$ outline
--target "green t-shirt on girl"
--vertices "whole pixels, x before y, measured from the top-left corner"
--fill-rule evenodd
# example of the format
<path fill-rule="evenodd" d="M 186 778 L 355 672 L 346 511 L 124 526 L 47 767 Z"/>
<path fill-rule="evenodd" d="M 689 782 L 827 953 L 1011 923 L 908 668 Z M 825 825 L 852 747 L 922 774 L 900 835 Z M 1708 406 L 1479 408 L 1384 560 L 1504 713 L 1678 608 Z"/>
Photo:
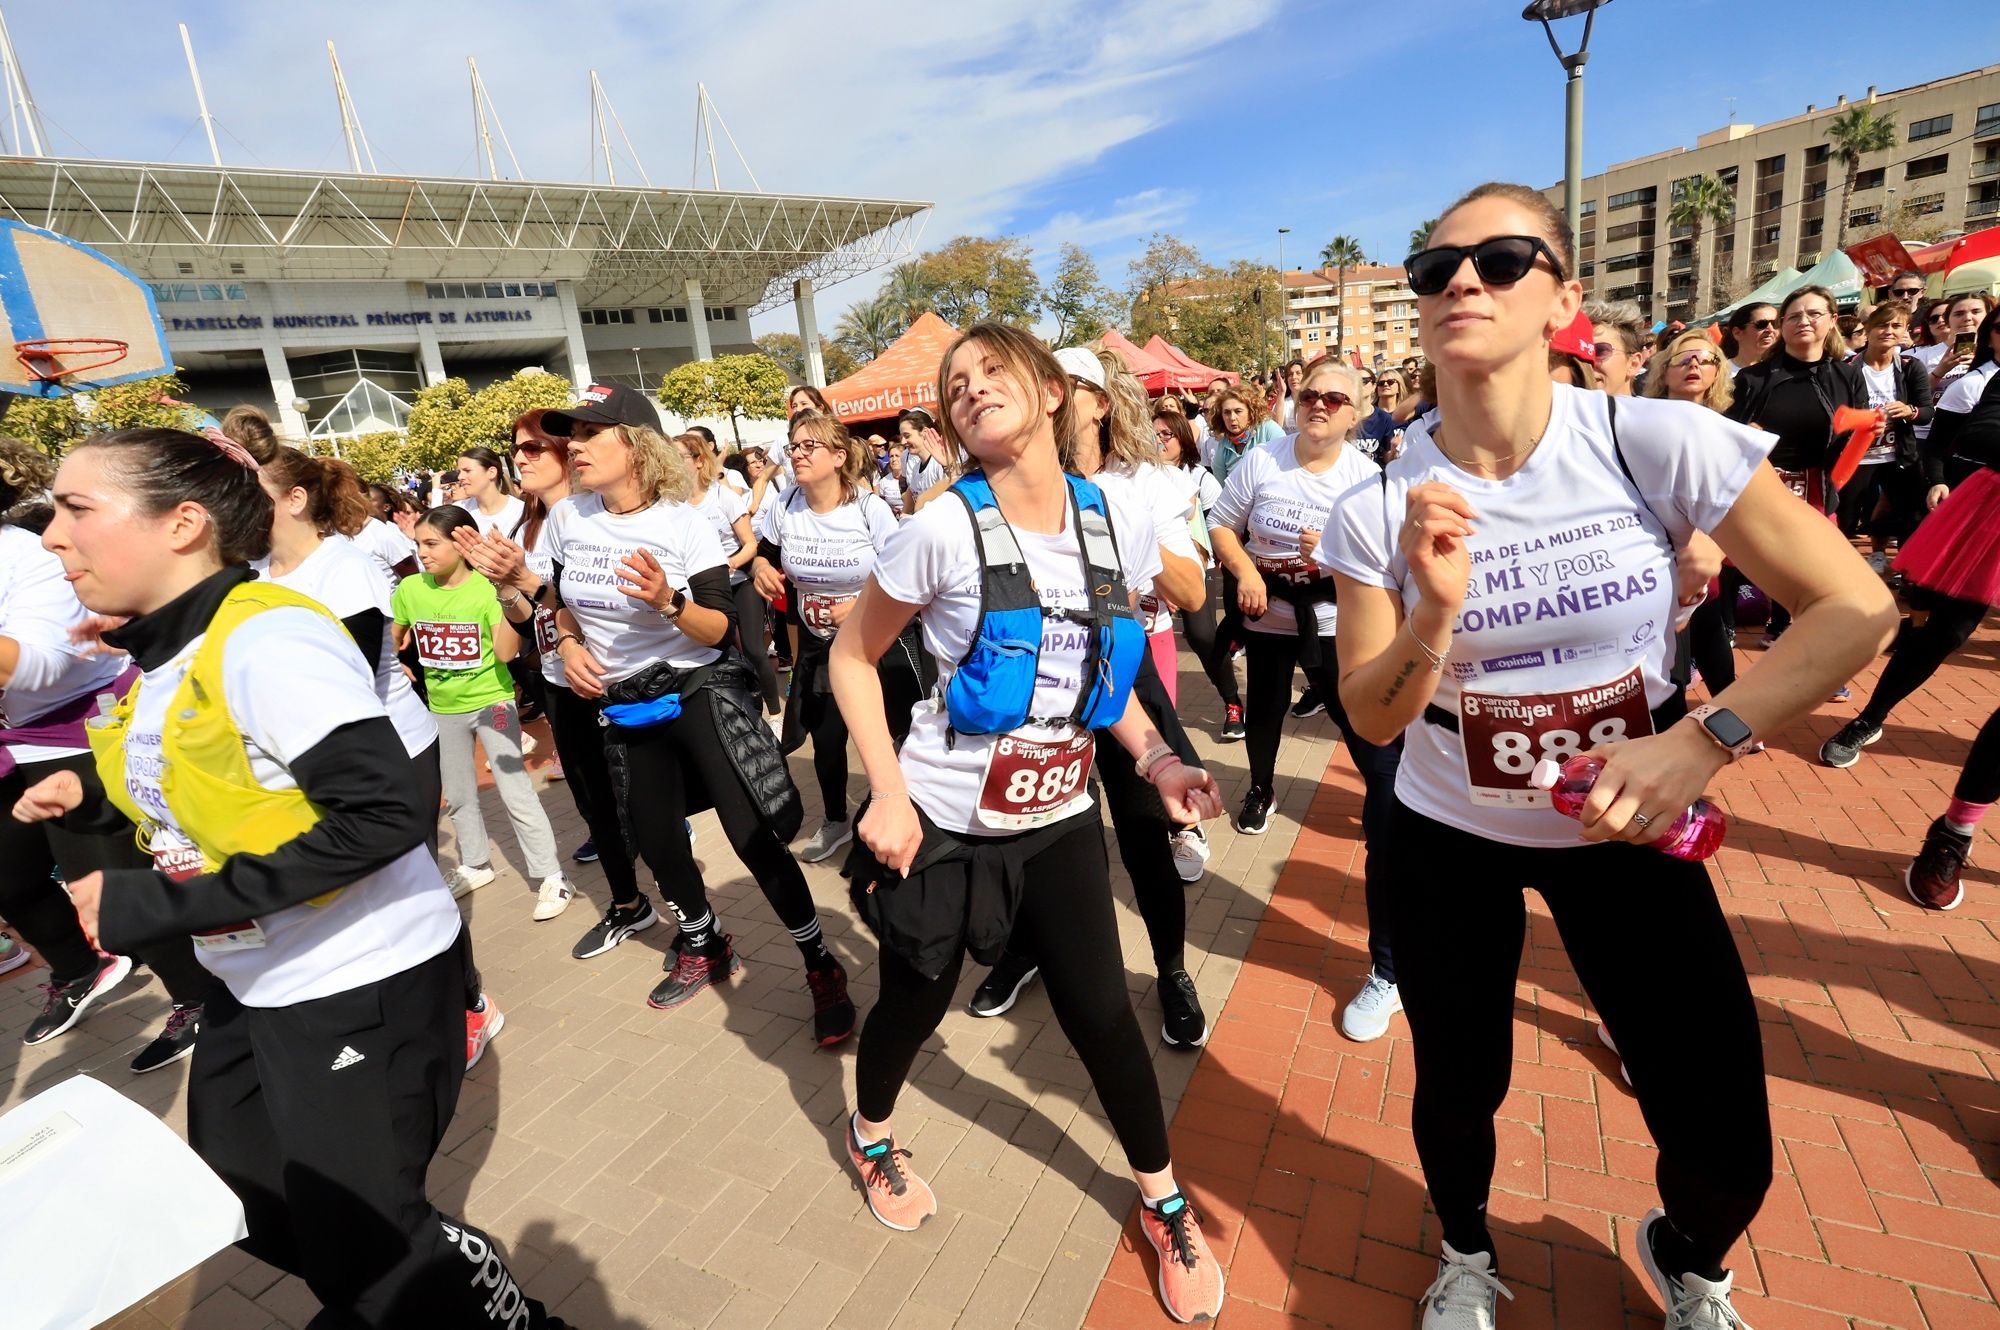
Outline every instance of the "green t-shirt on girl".
<path fill-rule="evenodd" d="M 493 585 L 483 576 L 471 573 L 456 587 L 441 586 L 432 574 L 422 573 L 403 579 L 391 597 L 395 624 L 410 627 L 425 680 L 429 710 L 440 715 L 464 714 L 514 697 L 514 684 L 505 665 L 495 653 L 493 631 L 503 614 Z"/>

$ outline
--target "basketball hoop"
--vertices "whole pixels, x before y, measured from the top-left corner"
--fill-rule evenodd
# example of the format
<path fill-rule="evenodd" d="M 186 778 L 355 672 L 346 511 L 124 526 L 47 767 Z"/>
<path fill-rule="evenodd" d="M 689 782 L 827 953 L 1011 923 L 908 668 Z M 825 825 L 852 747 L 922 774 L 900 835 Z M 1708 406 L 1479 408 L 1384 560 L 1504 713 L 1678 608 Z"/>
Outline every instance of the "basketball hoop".
<path fill-rule="evenodd" d="M 15 342 L 16 359 L 29 376 L 40 382 L 55 383 L 70 377 L 109 366 L 125 359 L 129 350 L 128 342 L 107 338 L 76 337 L 28 339 Z"/>

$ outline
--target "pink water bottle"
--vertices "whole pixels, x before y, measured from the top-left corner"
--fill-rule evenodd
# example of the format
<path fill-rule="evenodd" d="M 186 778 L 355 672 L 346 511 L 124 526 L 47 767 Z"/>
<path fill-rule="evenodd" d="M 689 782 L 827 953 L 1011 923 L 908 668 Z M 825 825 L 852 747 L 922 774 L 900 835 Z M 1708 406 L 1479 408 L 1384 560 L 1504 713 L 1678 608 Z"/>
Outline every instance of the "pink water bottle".
<path fill-rule="evenodd" d="M 1727 830 L 1727 814 L 1702 797 L 1681 813 L 1651 847 L 1678 859 L 1697 862 L 1711 857 L 1720 847 Z M 1552 759 L 1543 759 L 1534 767 L 1529 780 L 1538 788 L 1549 792 L 1555 809 L 1572 818 L 1579 817 L 1584 804 L 1604 766 L 1603 759 L 1580 753 L 1559 765 Z"/>

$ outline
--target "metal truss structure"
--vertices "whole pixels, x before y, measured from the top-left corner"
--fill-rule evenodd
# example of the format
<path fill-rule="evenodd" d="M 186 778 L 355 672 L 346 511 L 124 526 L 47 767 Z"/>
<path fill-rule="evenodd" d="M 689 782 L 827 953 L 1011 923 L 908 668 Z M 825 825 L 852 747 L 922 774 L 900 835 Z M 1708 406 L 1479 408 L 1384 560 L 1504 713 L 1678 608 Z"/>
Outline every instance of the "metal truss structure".
<path fill-rule="evenodd" d="M 687 279 L 700 281 L 705 304 L 762 311 L 791 301 L 793 279 L 810 278 L 817 287 L 859 275 L 910 256 L 928 203 L 710 190 L 399 176 L 38 157 L 0 160 L 0 214 L 91 244 L 148 280 L 354 281 L 563 280 L 574 282 L 579 305 L 629 308 L 680 303 Z"/>

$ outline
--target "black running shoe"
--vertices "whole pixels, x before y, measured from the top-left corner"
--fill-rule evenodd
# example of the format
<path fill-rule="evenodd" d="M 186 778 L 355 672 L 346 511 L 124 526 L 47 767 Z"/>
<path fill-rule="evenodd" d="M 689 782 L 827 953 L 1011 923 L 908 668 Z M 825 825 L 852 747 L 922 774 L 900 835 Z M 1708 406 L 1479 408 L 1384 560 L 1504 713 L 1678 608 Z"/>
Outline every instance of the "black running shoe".
<path fill-rule="evenodd" d="M 597 862 L 600 857 L 593 839 L 588 839 L 579 845 L 572 855 L 573 860 L 580 863 Z"/>
<path fill-rule="evenodd" d="M 642 899 L 630 907 L 610 906 L 599 923 L 593 926 L 572 949 L 573 959 L 588 959 L 609 951 L 636 933 L 652 927 L 659 922 L 659 917 L 646 899 Z"/>
<path fill-rule="evenodd" d="M 1305 719 L 1325 711 L 1325 705 L 1317 691 L 1316 686 L 1309 685 L 1290 709 L 1291 716 L 1296 719 Z"/>
<path fill-rule="evenodd" d="M 1224 720 L 1219 737 L 1222 742 L 1241 742 L 1247 737 L 1247 730 L 1244 719 L 1244 709 L 1240 703 L 1226 703 Z"/>
<path fill-rule="evenodd" d="M 821 1048 L 839 1044 L 853 1033 L 856 1021 L 856 1010 L 848 994 L 844 969 L 836 963 L 829 968 L 807 971 L 807 983 L 814 1000 L 814 1025 L 816 1042 Z"/>
<path fill-rule="evenodd" d="M 198 1004 L 175 1004 L 171 1010 L 162 1033 L 147 1044 L 135 1057 L 129 1066 L 134 1073 L 142 1074 L 157 1070 L 192 1054 L 198 1039 L 203 1006 Z"/>
<path fill-rule="evenodd" d="M 686 1003 L 703 990 L 740 972 L 744 966 L 733 948 L 733 936 L 724 934 L 720 951 L 713 956 L 702 956 L 680 948 L 680 943 L 676 941 L 676 951 L 666 977 L 652 991 L 648 998 L 648 1005 L 660 1010 L 670 1010 Z"/>
<path fill-rule="evenodd" d="M 1253 785 L 1246 794 L 1236 819 L 1236 827 L 1241 834 L 1260 835 L 1267 831 L 1270 811 L 1273 801 L 1272 790 Z"/>
<path fill-rule="evenodd" d="M 1972 837 L 1954 830 L 1940 817 L 1930 825 L 1920 853 L 1904 873 L 1906 891 L 1915 902 L 1928 909 L 1946 911 L 1954 909 L 1961 903 L 1964 893 L 1962 873 L 1972 847 Z"/>
<path fill-rule="evenodd" d="M 1864 717 L 1857 717 L 1845 725 L 1821 747 L 1820 758 L 1823 764 L 1836 768 L 1848 768 L 1858 763 L 1861 749 L 1878 741 L 1882 735 L 1882 727 L 1869 721 Z"/>
<path fill-rule="evenodd" d="M 999 961 L 976 989 L 968 1005 L 971 1014 L 981 1017 L 996 1017 L 1011 1009 L 1025 987 L 1038 975 L 1038 967 L 1034 962 L 1004 952 Z"/>
<path fill-rule="evenodd" d="M 40 986 L 45 994 L 44 1010 L 27 1026 L 23 1042 L 30 1046 L 42 1043 L 65 1032 L 77 1023 L 95 1002 L 129 975 L 132 968 L 132 959 L 122 956 L 100 956 L 97 968 L 90 974 L 66 984 L 45 983 Z"/>
<path fill-rule="evenodd" d="M 1205 1043 L 1209 1032 L 1192 977 L 1183 968 L 1160 977 L 1158 989 L 1164 1013 L 1163 1040 L 1170 1048 L 1198 1048 Z"/>

